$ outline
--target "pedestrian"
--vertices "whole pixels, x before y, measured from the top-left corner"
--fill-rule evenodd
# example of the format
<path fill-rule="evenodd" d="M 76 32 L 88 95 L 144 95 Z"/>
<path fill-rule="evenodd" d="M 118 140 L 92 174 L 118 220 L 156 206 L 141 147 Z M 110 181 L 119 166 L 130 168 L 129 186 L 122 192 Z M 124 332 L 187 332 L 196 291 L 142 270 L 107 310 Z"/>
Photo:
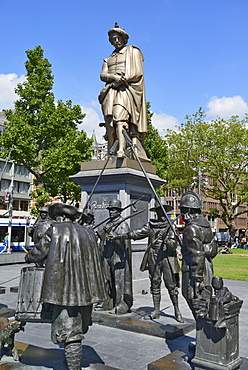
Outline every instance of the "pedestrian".
<path fill-rule="evenodd" d="M 10 247 L 9 242 L 9 233 L 7 232 L 6 231 L 3 244 L 5 248 L 5 250 L 7 249 L 6 253 L 9 254 L 11 254 L 12 250 Z"/>

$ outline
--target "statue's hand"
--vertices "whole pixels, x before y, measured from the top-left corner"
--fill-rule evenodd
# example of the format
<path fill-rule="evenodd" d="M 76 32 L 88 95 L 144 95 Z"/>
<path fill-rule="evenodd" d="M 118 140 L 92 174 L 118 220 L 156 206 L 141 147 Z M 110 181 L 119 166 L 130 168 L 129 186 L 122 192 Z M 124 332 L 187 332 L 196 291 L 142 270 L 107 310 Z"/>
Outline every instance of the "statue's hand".
<path fill-rule="evenodd" d="M 109 224 L 105 225 L 103 229 L 106 234 L 109 234 L 111 231 L 114 225 L 112 224 L 114 223 L 107 223 Z"/>
<path fill-rule="evenodd" d="M 115 240 L 113 239 L 117 239 L 121 240 L 126 238 L 126 235 L 124 234 L 120 235 L 108 235 L 108 239 Z"/>
<path fill-rule="evenodd" d="M 202 282 L 198 281 L 196 281 L 195 284 L 195 298 L 199 297 L 201 294 L 202 289 L 204 288 L 204 284 Z"/>
<path fill-rule="evenodd" d="M 128 85 L 125 77 L 124 74 L 119 75 L 119 74 L 115 75 L 114 76 L 113 83 L 115 87 L 119 87 L 119 86 L 123 85 L 127 86 Z"/>
<path fill-rule="evenodd" d="M 31 263 L 30 257 L 30 253 L 27 253 L 25 256 L 25 262 L 27 263 Z"/>

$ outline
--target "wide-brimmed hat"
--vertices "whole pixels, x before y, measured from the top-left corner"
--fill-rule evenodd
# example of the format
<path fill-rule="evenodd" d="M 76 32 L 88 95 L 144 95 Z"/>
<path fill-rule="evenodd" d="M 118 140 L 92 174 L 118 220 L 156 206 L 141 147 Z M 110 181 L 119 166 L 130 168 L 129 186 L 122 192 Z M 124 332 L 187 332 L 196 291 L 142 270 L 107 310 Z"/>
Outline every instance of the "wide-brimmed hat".
<path fill-rule="evenodd" d="M 109 207 L 108 205 L 107 209 L 111 209 L 115 208 L 120 210 L 124 209 L 122 207 L 121 201 L 117 199 L 113 199 L 115 200 L 111 200 L 109 203 Z"/>
<path fill-rule="evenodd" d="M 120 28 L 118 24 L 119 23 L 115 23 L 115 26 L 108 31 L 108 35 L 110 38 L 112 34 L 115 33 L 119 33 L 123 38 L 125 43 L 127 43 L 129 38 L 129 36 L 125 30 L 123 29 L 125 28 Z"/>
<path fill-rule="evenodd" d="M 46 205 L 41 208 L 39 210 L 40 213 L 43 212 L 49 213 L 48 212 L 49 205 Z"/>
<path fill-rule="evenodd" d="M 171 205 L 167 204 L 166 200 L 164 199 L 166 198 L 159 198 L 162 205 L 166 212 L 168 212 L 172 210 L 174 208 Z M 150 211 L 155 211 L 155 212 L 159 209 L 161 209 L 161 205 L 157 202 L 154 207 L 150 208 Z"/>
<path fill-rule="evenodd" d="M 81 212 L 79 212 L 77 208 L 73 206 L 67 204 L 61 203 L 57 203 L 50 205 L 48 209 L 49 216 L 52 218 L 54 218 L 57 216 L 65 216 L 71 219 L 71 220 L 75 220 L 81 216 Z"/>

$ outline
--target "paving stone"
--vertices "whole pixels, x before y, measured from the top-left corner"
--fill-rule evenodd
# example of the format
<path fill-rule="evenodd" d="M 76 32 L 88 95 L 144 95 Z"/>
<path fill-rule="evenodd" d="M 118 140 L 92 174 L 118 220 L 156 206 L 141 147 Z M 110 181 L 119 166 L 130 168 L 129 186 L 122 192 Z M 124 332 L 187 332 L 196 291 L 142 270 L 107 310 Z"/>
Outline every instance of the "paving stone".
<path fill-rule="evenodd" d="M 189 343 L 195 340 L 195 329 L 184 335 L 180 336 L 172 340 L 112 327 L 101 325 L 94 323 L 85 336 L 83 343 L 83 357 L 82 368 L 89 370 L 103 370 L 107 369 L 132 370 L 147 370 L 147 365 L 178 349 L 185 354 L 187 351 Z M 31 344 L 35 346 L 50 350 L 55 355 L 55 359 L 45 366 L 43 361 L 40 361 L 39 366 L 32 364 L 22 364 L 24 370 L 31 370 L 35 369 L 40 370 L 53 368 L 59 370 L 67 370 L 64 364 L 64 352 L 62 347 L 51 342 L 50 338 L 51 334 L 51 328 L 50 324 L 44 324 L 28 323 L 25 327 L 25 332 L 16 333 L 16 341 Z M 240 297 L 244 302 L 241 312 L 240 319 L 240 356 L 244 357 L 248 356 L 248 335 L 247 337 L 248 325 L 247 319 L 248 313 L 248 282 L 225 280 L 225 284 L 230 290 L 234 294 Z M 18 285 L 20 271 L 22 267 L 27 265 L 22 265 L 0 266 L 0 285 L 6 287 L 6 294 L 2 294 L 0 300 L 0 307 L 7 306 L 14 311 L 16 304 L 17 294 L 10 293 L 10 287 Z M 148 312 L 152 310 L 152 299 L 150 294 L 145 295 L 135 295 L 133 308 L 134 312 L 141 310 Z M 162 292 L 161 310 L 165 317 L 170 317 L 173 323 L 173 308 L 165 288 Z M 185 300 L 180 293 L 179 298 L 179 305 L 184 317 L 188 319 L 192 319 L 192 315 Z M 100 351 L 103 346 L 106 351 Z M 16 366 L 20 369 L 19 364 L 13 364 Z"/>

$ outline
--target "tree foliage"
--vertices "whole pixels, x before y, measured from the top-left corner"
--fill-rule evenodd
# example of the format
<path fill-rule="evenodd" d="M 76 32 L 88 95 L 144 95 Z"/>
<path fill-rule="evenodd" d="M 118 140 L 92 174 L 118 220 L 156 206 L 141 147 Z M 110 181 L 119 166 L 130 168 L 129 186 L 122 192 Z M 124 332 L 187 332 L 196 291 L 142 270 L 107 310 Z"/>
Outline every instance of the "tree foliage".
<path fill-rule="evenodd" d="M 35 177 L 37 186 L 41 188 L 42 198 L 47 193 L 52 196 L 59 195 L 60 191 L 70 197 L 74 197 L 69 188 L 75 189 L 79 186 L 69 184 L 68 180 L 69 176 L 79 171 L 81 162 L 90 159 L 92 153 L 88 150 L 91 142 L 84 131 L 78 131 L 77 127 L 84 117 L 79 105 L 72 105 L 71 101 L 62 102 L 61 100 L 55 103 L 55 98 L 52 92 L 53 84 L 53 77 L 50 63 L 44 56 L 44 51 L 39 45 L 32 50 L 27 50 L 26 53 L 28 59 L 25 64 L 26 70 L 26 81 L 18 85 L 15 91 L 20 98 L 15 102 L 15 109 L 6 111 L 6 115 L 8 120 L 6 124 L 6 130 L 1 137 L 1 144 L 3 148 L 2 156 L 5 157 L 11 148 L 11 159 L 25 166 Z M 64 196 L 63 201 L 67 198 Z"/>
<path fill-rule="evenodd" d="M 150 109 L 151 105 L 148 101 L 146 104 L 147 118 L 148 131 L 144 141 L 145 148 L 148 158 L 151 160 L 152 164 L 156 166 L 157 170 L 157 174 L 160 178 L 165 179 L 166 175 L 167 161 L 167 145 L 164 139 L 160 135 L 158 131 L 152 124 L 152 119 L 153 113 Z"/>
<path fill-rule="evenodd" d="M 207 177 L 209 181 L 208 185 L 201 183 L 201 190 L 206 197 L 212 198 L 218 201 L 221 207 L 220 211 L 214 208 L 210 212 L 213 216 L 217 216 L 221 218 L 231 232 L 234 228 L 234 221 L 236 217 L 243 213 L 247 212 L 247 209 L 238 212 L 238 207 L 248 203 L 248 179 L 247 175 L 248 167 L 248 131 L 246 126 L 248 118 L 241 119 L 237 116 L 233 116 L 227 120 L 219 118 L 209 121 L 205 121 L 205 114 L 201 107 L 197 113 L 186 117 L 186 122 L 180 125 L 177 131 L 167 130 L 166 137 L 168 148 L 169 161 L 167 171 L 167 177 L 168 183 L 167 188 L 185 190 L 192 182 L 192 180 L 201 170 L 202 178 Z"/>

